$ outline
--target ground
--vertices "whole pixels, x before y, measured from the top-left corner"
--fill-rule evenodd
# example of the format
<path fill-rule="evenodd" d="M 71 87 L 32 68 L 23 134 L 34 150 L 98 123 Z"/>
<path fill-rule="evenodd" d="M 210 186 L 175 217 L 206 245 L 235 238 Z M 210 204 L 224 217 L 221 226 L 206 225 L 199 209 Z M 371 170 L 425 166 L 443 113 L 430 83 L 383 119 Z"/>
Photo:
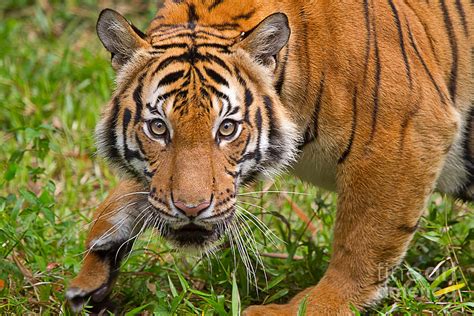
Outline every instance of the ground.
<path fill-rule="evenodd" d="M 141 1 L 91 1 L 5 0 L 0 3 L 0 142 L 0 315 L 57 314 L 62 310 L 68 313 L 64 303 L 64 290 L 70 280 L 79 270 L 84 249 L 84 240 L 93 210 L 117 182 L 117 177 L 96 155 L 93 133 L 99 114 L 113 88 L 113 75 L 108 56 L 96 37 L 94 27 L 100 9 L 108 6 L 119 10 L 143 28 L 153 15 L 157 5 Z M 235 257 L 227 242 L 215 255 L 200 257 L 177 253 L 151 233 L 144 235 L 125 262 L 112 299 L 128 315 L 164 315 L 168 314 L 237 315 L 240 307 L 258 303 L 285 302 L 296 293 L 319 280 L 327 266 L 331 251 L 331 229 L 335 215 L 335 195 L 304 184 L 289 176 L 282 176 L 274 184 L 262 183 L 242 191 L 240 207 L 252 213 L 274 233 L 274 237 L 262 234 L 257 221 L 248 223 L 255 234 L 256 245 L 265 269 L 258 262 L 254 253 L 250 250 L 250 264 L 256 268 L 256 274 L 249 276 L 238 252 Z M 429 204 L 404 262 L 390 279 L 387 298 L 370 310 L 370 314 L 415 314 L 428 313 L 465 314 L 474 312 L 473 280 L 474 276 L 474 207 L 435 194 Z"/>

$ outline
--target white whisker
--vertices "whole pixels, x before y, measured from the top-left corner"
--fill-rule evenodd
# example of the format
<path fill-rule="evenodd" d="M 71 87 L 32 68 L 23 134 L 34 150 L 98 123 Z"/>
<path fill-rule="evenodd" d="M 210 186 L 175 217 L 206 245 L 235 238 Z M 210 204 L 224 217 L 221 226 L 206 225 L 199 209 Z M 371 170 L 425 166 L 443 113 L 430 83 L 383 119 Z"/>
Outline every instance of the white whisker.
<path fill-rule="evenodd" d="M 131 206 L 135 205 L 139 203 L 140 202 L 136 201 L 125 205 L 117 209 L 114 209 L 109 212 L 104 214 L 100 213 L 99 216 L 88 224 L 93 226 L 90 229 L 90 230 L 94 228 L 94 226 L 99 220 L 104 219 L 105 216 L 109 216 L 107 217 L 109 218 L 127 208 Z M 104 209 L 104 210 L 105 211 L 107 208 Z"/>
<path fill-rule="evenodd" d="M 278 244 L 276 240 L 281 243 L 285 244 L 285 242 L 281 239 L 264 223 L 256 216 L 243 207 L 239 205 L 236 205 L 236 210 L 241 211 L 244 213 L 235 212 L 242 215 L 248 219 L 249 221 L 253 222 L 256 227 L 262 232 L 265 237 L 269 239 L 272 244 L 277 248 Z M 262 208 L 265 212 L 266 210 Z M 254 206 L 256 205 L 251 205 Z"/>
<path fill-rule="evenodd" d="M 271 190 L 273 191 L 258 191 L 250 192 L 238 193 L 237 196 L 246 196 L 260 194 L 268 194 L 266 193 L 275 194 L 281 194 L 300 195 L 309 196 L 313 194 L 297 192 L 285 191 Z"/>
<path fill-rule="evenodd" d="M 241 230 L 238 231 L 243 232 L 244 236 L 247 240 L 247 244 L 254 255 L 256 260 L 256 265 L 255 269 L 256 271 L 258 267 L 257 265 L 261 266 L 263 271 L 266 284 L 268 284 L 268 281 L 264 263 L 258 251 L 257 246 L 258 245 L 263 245 L 257 242 L 255 239 L 253 232 L 250 227 L 248 223 L 243 219 L 239 217 L 237 217 L 239 221 L 242 226 Z M 258 293 L 258 287 L 255 279 L 255 286 Z"/>
<path fill-rule="evenodd" d="M 138 215 L 135 219 L 135 224 L 130 232 L 129 237 L 125 242 L 123 242 L 116 252 L 115 259 L 117 261 L 118 256 L 122 247 L 132 240 L 136 240 L 136 239 L 143 231 L 146 224 L 146 222 L 143 224 L 141 229 L 133 236 L 131 236 L 134 232 L 136 227 L 142 220 L 147 214 L 145 212 L 151 208 L 152 208 L 152 204 L 140 212 L 139 217 Z M 124 262 L 126 262 L 129 258 L 131 254 L 131 250 L 132 249 L 130 249 Z"/>
<path fill-rule="evenodd" d="M 124 224 L 128 218 L 132 215 L 131 213 L 127 213 L 121 220 L 110 227 L 104 234 L 100 236 L 100 238 L 93 243 L 93 245 L 83 252 L 80 254 L 85 254 L 83 260 L 88 256 L 91 251 L 93 251 L 94 247 L 102 241 L 110 236 L 119 230 Z M 126 208 L 134 205 L 138 203 L 139 202 L 135 202 L 124 206 L 124 207 L 120 208 L 117 212 L 121 211 Z"/>
<path fill-rule="evenodd" d="M 230 230 L 235 238 L 235 239 L 237 243 L 237 249 L 241 257 L 243 263 L 246 269 L 247 275 L 247 279 L 250 280 L 248 281 L 253 280 L 255 285 L 256 283 L 257 285 L 256 272 L 252 264 L 243 240 L 241 235 L 240 234 L 234 222 L 230 227 Z"/>

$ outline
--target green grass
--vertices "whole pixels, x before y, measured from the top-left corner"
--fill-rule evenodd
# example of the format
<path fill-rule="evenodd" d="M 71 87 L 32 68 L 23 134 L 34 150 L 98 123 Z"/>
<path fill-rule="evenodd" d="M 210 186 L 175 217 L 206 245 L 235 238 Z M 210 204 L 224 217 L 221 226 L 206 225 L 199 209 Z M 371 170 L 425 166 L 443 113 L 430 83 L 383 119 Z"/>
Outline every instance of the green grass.
<path fill-rule="evenodd" d="M 118 179 L 95 155 L 93 131 L 100 112 L 113 88 L 113 73 L 109 65 L 109 58 L 96 38 L 94 27 L 99 10 L 95 1 L 21 1 L 5 0 L 0 3 L 0 256 L 0 314 L 21 315 L 30 313 L 57 314 L 64 308 L 64 290 L 72 276 L 79 272 L 87 227 L 93 211 Z M 331 254 L 331 230 L 335 213 L 335 195 L 304 185 L 291 177 L 282 177 L 270 189 L 293 192 L 305 192 L 309 195 L 287 194 L 290 201 L 281 194 L 257 194 L 243 200 L 255 205 L 241 204 L 264 221 L 281 240 L 274 245 L 255 229 L 265 267 L 267 282 L 262 267 L 257 270 L 257 288 L 248 282 L 245 268 L 238 259 L 235 265 L 232 252 L 228 247 L 208 259 L 178 254 L 151 234 L 145 235 L 135 247 L 135 251 L 124 264 L 112 298 L 130 315 L 154 313 L 158 315 L 173 314 L 236 315 L 241 307 L 257 303 L 284 302 L 297 292 L 317 282 L 323 274 Z M 474 311 L 473 281 L 474 277 L 473 252 L 474 226 L 473 205 L 462 205 L 436 195 L 431 201 L 404 262 L 390 280 L 388 297 L 369 313 L 420 314 L 424 311 L 451 314 L 465 314 Z M 121 2 L 110 5 L 125 13 L 139 26 L 144 27 L 157 6 L 135 0 L 130 6 Z M 296 208 L 303 210 L 319 231 L 312 236 L 306 224 L 296 216 Z M 462 288 L 453 291 L 449 287 L 463 284 Z M 275 254 L 284 255 L 286 259 L 276 258 Z M 263 183 L 254 188 L 261 191 Z"/>

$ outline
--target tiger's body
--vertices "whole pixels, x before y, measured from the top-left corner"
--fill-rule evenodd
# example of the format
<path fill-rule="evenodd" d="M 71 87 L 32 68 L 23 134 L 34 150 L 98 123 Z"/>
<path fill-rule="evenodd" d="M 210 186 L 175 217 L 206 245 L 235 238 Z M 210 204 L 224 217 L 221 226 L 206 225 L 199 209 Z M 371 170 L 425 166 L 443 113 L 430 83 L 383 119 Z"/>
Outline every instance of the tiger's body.
<path fill-rule="evenodd" d="M 469 1 L 417 0 L 312 1 L 294 0 L 275 1 L 185 0 L 166 2 L 151 24 L 146 34 L 140 32 L 114 11 L 105 10 L 98 21 L 98 34 L 105 47 L 112 53 L 112 63 L 117 72 L 117 89 L 98 126 L 99 151 L 114 165 L 128 175 L 97 211 L 87 243 L 89 251 L 80 274 L 71 283 L 67 296 L 74 308 L 79 309 L 89 297 L 99 303 L 109 294 L 118 270 L 118 259 L 128 252 L 134 236 L 144 227 L 158 227 L 161 234 L 179 247 L 204 249 L 219 240 L 232 216 L 238 187 L 261 174 L 271 175 L 291 164 L 293 172 L 304 180 L 339 193 L 331 263 L 320 283 L 298 295 L 285 305 L 254 306 L 247 309 L 246 315 L 295 315 L 303 297 L 307 297 L 308 315 L 350 314 L 349 304 L 362 308 L 376 301 L 389 274 L 380 275 L 381 267 L 388 272 L 400 262 L 414 233 L 428 197 L 434 189 L 468 201 L 474 201 L 474 124 L 472 50 L 472 6 Z"/>

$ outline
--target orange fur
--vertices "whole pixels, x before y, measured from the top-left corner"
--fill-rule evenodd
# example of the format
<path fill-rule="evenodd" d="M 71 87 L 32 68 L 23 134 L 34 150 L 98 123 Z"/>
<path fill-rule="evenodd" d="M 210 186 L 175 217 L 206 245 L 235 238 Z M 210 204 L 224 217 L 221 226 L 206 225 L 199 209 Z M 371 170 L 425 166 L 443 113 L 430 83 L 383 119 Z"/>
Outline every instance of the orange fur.
<path fill-rule="evenodd" d="M 336 191 L 339 195 L 332 258 L 326 274 L 318 284 L 297 296 L 286 305 L 253 306 L 246 310 L 245 315 L 295 315 L 301 302 L 306 297 L 308 315 L 349 314 L 351 304 L 361 309 L 375 301 L 391 270 L 400 262 L 411 239 L 430 193 L 435 189 L 469 200 L 473 200 L 474 130 L 472 51 L 472 5 L 467 1 L 367 0 L 363 1 L 295 0 L 273 1 L 185 0 L 167 1 L 151 23 L 146 34 L 134 33 L 122 17 L 109 11 L 98 21 L 99 36 L 108 50 L 113 53 L 113 63 L 118 72 L 118 86 L 110 104 L 104 112 L 98 135 L 101 152 L 133 179 L 119 187 L 111 197 L 139 190 L 149 192 L 148 204 L 166 216 L 178 218 L 173 201 L 192 206 L 211 201 L 212 216 L 230 218 L 239 183 L 261 172 L 274 173 L 291 162 L 296 144 L 301 150 L 293 172 L 305 180 Z M 73 285 L 89 293 L 98 288 L 96 280 L 110 281 L 96 276 L 110 273 L 94 255 L 88 259 Z M 232 140 L 219 142 L 216 135 L 226 104 L 236 104 L 242 121 L 238 136 Z M 164 112 L 168 138 L 153 137 L 145 130 L 154 110 Z M 91 231 L 89 241 L 99 238 L 113 225 L 98 216 L 97 227 Z M 121 36 L 124 47 L 117 48 L 117 33 Z M 120 209 L 124 202 L 116 202 L 112 209 Z M 161 233 L 166 235 L 168 226 L 161 225 Z M 249 144 L 256 144 L 252 153 Z"/>

